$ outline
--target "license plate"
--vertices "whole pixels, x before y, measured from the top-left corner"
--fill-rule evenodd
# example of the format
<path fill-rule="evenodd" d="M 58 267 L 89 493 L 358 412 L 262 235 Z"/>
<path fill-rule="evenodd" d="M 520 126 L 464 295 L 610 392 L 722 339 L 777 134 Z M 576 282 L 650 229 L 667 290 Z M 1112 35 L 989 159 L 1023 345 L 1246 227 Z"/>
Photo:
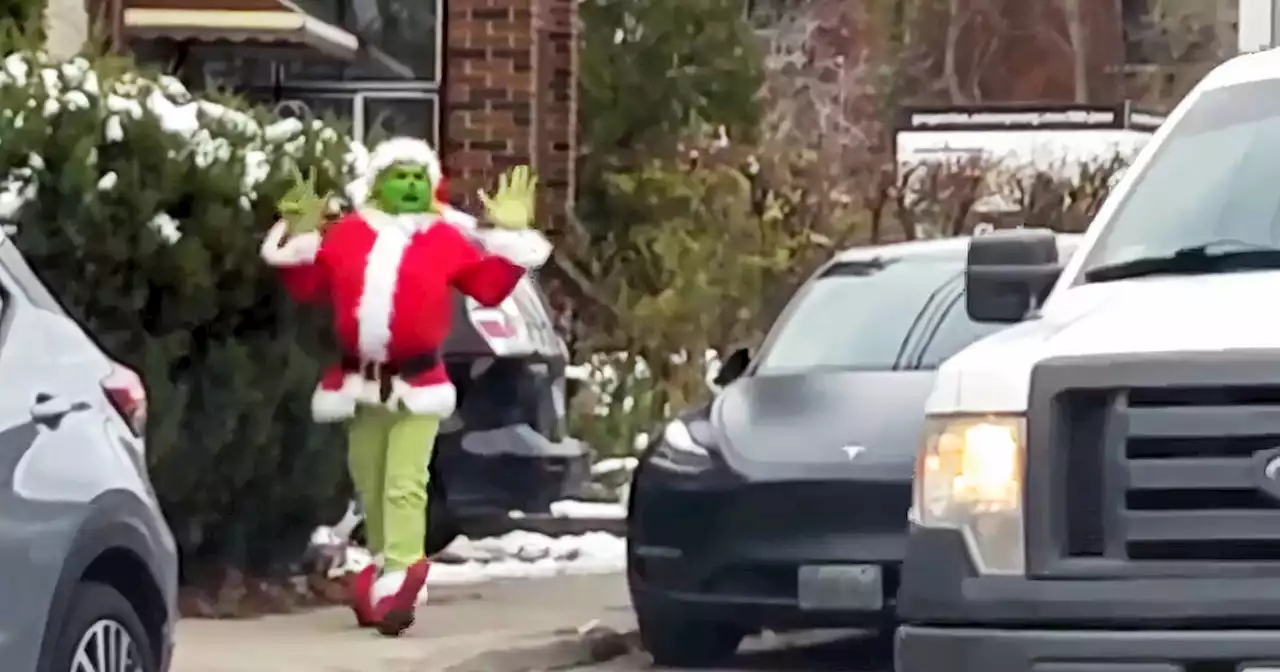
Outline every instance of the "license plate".
<path fill-rule="evenodd" d="M 798 602 L 801 609 L 812 611 L 879 611 L 884 605 L 881 567 L 875 565 L 841 564 L 837 565 L 804 565 L 798 569 Z"/>

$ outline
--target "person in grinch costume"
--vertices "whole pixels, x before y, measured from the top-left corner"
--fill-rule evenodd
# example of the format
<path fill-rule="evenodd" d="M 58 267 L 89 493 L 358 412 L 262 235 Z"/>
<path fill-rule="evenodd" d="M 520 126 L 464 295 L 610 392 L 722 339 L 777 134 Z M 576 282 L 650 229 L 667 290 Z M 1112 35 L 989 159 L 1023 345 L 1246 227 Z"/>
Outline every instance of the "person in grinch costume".
<path fill-rule="evenodd" d="M 376 561 L 352 581 L 351 604 L 359 623 L 392 637 L 411 626 L 417 604 L 424 599 L 429 563 L 424 553 L 428 465 L 440 422 L 454 411 L 457 396 L 441 360 L 441 347 L 450 331 L 454 288 L 490 308 L 506 300 L 527 270 L 541 266 L 551 253 L 551 244 L 531 228 L 536 181 L 525 166 L 504 175 L 494 195 L 481 194 L 489 229 L 468 230 L 467 220 L 443 202 L 438 193 L 443 177 L 438 156 L 426 141 L 398 137 L 377 145 L 370 154 L 365 201 L 351 213 L 324 225 L 325 198 L 316 193 L 313 180 L 301 181 L 279 204 L 283 219 L 270 228 L 260 251 L 265 262 L 279 269 L 286 288 L 296 301 L 327 303 L 333 308 L 333 326 L 342 361 L 325 370 L 312 399 L 312 415 L 317 422 L 348 422 L 349 432 L 349 470 L 365 512 L 367 544 Z"/>

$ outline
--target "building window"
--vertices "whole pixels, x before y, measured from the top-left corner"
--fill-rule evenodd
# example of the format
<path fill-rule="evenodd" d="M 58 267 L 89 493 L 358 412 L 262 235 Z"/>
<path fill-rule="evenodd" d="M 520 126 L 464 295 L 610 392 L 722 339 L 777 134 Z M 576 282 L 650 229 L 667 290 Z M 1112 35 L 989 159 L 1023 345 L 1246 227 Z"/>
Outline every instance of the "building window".
<path fill-rule="evenodd" d="M 1226 54 L 1234 52 L 1236 38 L 1235 11 L 1224 4 L 1195 4 L 1179 0 L 1124 0 L 1121 5 L 1125 46 L 1125 63 L 1131 65 L 1156 65 L 1165 66 L 1219 62 Z"/>
<path fill-rule="evenodd" d="M 398 79 L 439 86 L 442 76 L 442 59 L 445 0 L 302 0 L 299 5 L 318 18 L 328 21 L 357 35 L 369 49 L 367 56 L 358 63 L 350 65 L 315 61 L 290 63 L 287 75 L 295 79 L 356 81 L 367 80 Z"/>
<path fill-rule="evenodd" d="M 1122 0 L 1122 26 L 1124 39 L 1125 59 L 1125 64 L 1148 64 L 1153 62 L 1150 48 L 1155 27 L 1151 19 L 1151 14 L 1148 0 Z"/>
<path fill-rule="evenodd" d="M 350 121 L 354 139 L 364 142 L 395 135 L 405 135 L 425 139 L 434 146 L 440 146 L 440 102 L 438 94 L 424 91 L 364 90 L 344 90 L 301 87 L 297 88 L 287 87 L 278 90 L 253 90 L 249 97 L 257 102 L 270 106 L 280 116 L 306 119 L 317 118 L 336 118 Z"/>

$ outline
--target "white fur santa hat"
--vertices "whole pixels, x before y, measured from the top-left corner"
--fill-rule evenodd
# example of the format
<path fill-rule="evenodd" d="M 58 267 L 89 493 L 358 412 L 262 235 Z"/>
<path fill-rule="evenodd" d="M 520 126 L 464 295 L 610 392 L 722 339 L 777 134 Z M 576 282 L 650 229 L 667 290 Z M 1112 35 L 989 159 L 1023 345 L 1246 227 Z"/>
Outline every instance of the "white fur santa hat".
<path fill-rule="evenodd" d="M 445 202 L 447 198 L 447 186 L 439 156 L 429 143 L 417 138 L 402 136 L 386 140 L 375 146 L 362 166 L 357 166 L 358 178 L 347 186 L 348 196 L 354 205 L 361 205 L 367 199 L 373 180 L 382 170 L 399 163 L 425 166 L 428 177 L 434 186 L 437 200 Z"/>

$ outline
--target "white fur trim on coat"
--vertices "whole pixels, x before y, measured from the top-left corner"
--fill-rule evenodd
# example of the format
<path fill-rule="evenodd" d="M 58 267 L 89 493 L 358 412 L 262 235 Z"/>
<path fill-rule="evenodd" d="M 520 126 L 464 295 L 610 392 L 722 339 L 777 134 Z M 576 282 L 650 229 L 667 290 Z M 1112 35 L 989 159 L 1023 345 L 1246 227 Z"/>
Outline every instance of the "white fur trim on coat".
<path fill-rule="evenodd" d="M 544 265 L 552 253 L 552 244 L 538 231 L 531 229 L 516 230 L 502 229 L 488 229 L 483 231 L 482 239 L 486 249 L 491 253 L 505 258 L 527 269 L 537 269 Z"/>
<path fill-rule="evenodd" d="M 300 266 L 314 263 L 321 245 L 321 237 L 318 232 L 314 232 L 293 236 L 286 241 L 282 242 L 288 231 L 288 223 L 280 220 L 269 230 L 261 246 L 260 253 L 263 260 L 270 265 L 278 267 Z"/>
<path fill-rule="evenodd" d="M 360 355 L 368 361 L 382 362 L 387 360 L 387 348 L 391 338 L 391 323 L 401 264 L 410 239 L 406 232 L 392 227 L 380 230 L 366 261 L 363 289 L 356 312 L 358 327 L 358 344 Z"/>
<path fill-rule="evenodd" d="M 357 404 L 365 392 L 364 377 L 353 373 L 344 376 L 342 388 L 335 390 L 327 390 L 317 385 L 310 404 L 314 421 L 322 423 L 343 421 L 354 416 Z"/>
<path fill-rule="evenodd" d="M 399 377 L 392 380 L 392 394 L 388 403 L 394 408 L 398 404 L 415 415 L 433 415 L 443 418 L 450 416 L 456 408 L 456 390 L 451 383 L 443 383 L 414 387 Z"/>
<path fill-rule="evenodd" d="M 433 213 L 417 213 L 391 214 L 372 208 L 363 208 L 357 212 L 373 230 L 380 232 L 387 229 L 394 229 L 407 234 L 425 231 L 441 219 L 440 215 Z"/>
<path fill-rule="evenodd" d="M 478 219 L 462 210 L 446 205 L 441 208 L 441 218 L 446 222 L 469 233 L 474 233 L 478 228 Z"/>
<path fill-rule="evenodd" d="M 396 571 L 384 574 L 377 579 L 371 589 L 371 597 L 374 604 L 382 600 L 397 595 L 407 576 L 407 571 Z M 424 583 L 418 594 L 416 602 L 421 605 L 427 602 L 428 589 L 426 584 Z"/>
<path fill-rule="evenodd" d="M 442 169 L 438 155 L 430 144 L 420 139 L 409 137 L 395 137 L 379 143 L 370 154 L 367 170 L 367 176 L 371 180 L 383 170 L 398 163 L 403 163 L 424 166 L 433 185 L 438 185 L 442 177 Z"/>

